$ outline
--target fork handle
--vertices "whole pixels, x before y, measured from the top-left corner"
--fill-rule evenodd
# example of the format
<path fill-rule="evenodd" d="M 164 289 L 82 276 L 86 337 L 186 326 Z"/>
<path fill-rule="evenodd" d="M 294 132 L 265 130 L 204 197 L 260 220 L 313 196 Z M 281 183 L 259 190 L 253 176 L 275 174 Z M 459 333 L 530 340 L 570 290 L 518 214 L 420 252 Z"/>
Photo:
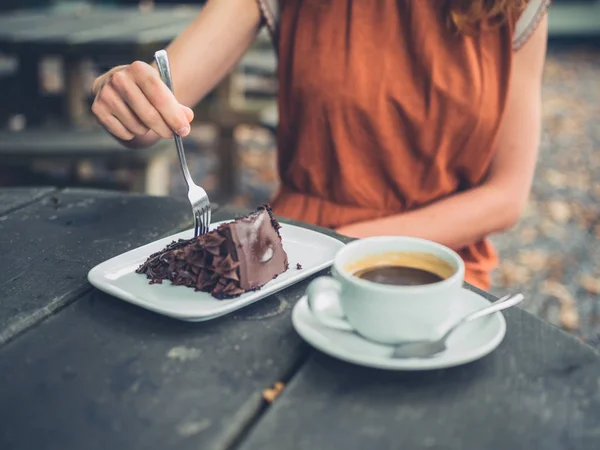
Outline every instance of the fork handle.
<path fill-rule="evenodd" d="M 188 187 L 189 188 L 194 184 L 187 164 L 183 146 L 182 138 L 176 133 L 174 133 L 174 138 L 182 172 L 185 180 Z"/>
<path fill-rule="evenodd" d="M 161 78 L 170 91 L 174 92 L 172 79 L 168 57 L 166 50 L 159 50 L 153 55 Z M 178 157 L 183 175 L 188 188 L 194 184 L 188 167 L 183 146 L 182 138 L 175 132 L 173 132 Z"/>

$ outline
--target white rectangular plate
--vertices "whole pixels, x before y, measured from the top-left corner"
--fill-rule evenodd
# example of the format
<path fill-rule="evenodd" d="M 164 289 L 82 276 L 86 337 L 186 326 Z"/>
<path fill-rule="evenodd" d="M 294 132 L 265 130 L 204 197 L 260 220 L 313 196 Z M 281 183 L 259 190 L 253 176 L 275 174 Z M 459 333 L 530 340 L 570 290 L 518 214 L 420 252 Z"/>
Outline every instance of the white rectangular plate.
<path fill-rule="evenodd" d="M 96 266 L 88 274 L 88 280 L 95 287 L 109 294 L 152 311 L 182 320 L 191 321 L 203 321 L 212 319 L 232 312 L 266 297 L 304 279 L 313 274 L 330 266 L 337 252 L 345 245 L 336 239 L 308 229 L 282 223 L 280 231 L 284 248 L 289 257 L 289 269 L 256 291 L 247 293 L 233 299 L 219 300 L 207 293 L 194 291 L 194 289 L 182 286 L 173 286 L 169 281 L 151 285 L 145 275 L 134 272 L 150 255 L 163 249 L 174 240 L 192 238 L 193 230 L 185 231 L 156 241 L 119 255 Z M 220 223 L 214 223 L 211 228 L 217 227 Z M 297 269 L 297 264 L 301 265 L 303 269 Z"/>

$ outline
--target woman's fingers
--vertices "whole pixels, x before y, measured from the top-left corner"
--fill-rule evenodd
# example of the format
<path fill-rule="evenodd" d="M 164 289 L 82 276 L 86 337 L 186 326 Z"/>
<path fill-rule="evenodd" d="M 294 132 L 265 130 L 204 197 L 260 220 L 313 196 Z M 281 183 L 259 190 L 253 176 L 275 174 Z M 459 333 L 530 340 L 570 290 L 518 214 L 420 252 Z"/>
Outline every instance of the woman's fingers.
<path fill-rule="evenodd" d="M 119 94 L 121 99 L 127 104 L 145 126 L 152 130 L 160 136 L 165 139 L 172 137 L 173 131 L 163 118 L 161 113 L 152 105 L 144 92 L 139 87 L 135 81 L 124 72 L 120 76 L 114 76 L 111 84 Z"/>
<path fill-rule="evenodd" d="M 191 123 L 192 122 L 194 117 L 194 113 L 192 109 L 186 106 L 182 105 L 181 106 L 182 110 L 183 110 L 185 115 L 188 122 L 189 123 Z"/>
<path fill-rule="evenodd" d="M 128 66 L 120 67 L 115 71 L 104 74 L 105 79 L 98 81 L 99 88 L 92 109 L 98 120 L 109 132 L 122 139 L 129 140 L 136 136 L 144 135 L 151 130 L 163 138 L 171 138 L 174 130 L 182 136 L 189 134 L 191 121 L 194 117 L 191 109 L 179 104 L 174 96 L 165 84 L 161 81 L 157 71 L 148 64 L 141 62 L 136 62 Z"/>
<path fill-rule="evenodd" d="M 172 130 L 183 136 L 189 134 L 190 129 L 189 122 L 176 99 L 174 95 L 162 81 L 157 71 L 149 65 L 142 62 L 135 62 L 128 67 L 125 71 L 133 73 L 131 77 L 149 102 L 160 115 L 170 130 Z"/>
<path fill-rule="evenodd" d="M 96 114 L 97 119 L 100 124 L 110 133 L 116 137 L 125 141 L 130 141 L 136 136 L 123 126 L 123 124 L 114 116 L 107 112 L 106 114 Z"/>
<path fill-rule="evenodd" d="M 140 136 L 145 134 L 149 131 L 150 127 L 144 124 L 132 110 L 115 89 L 110 85 L 108 85 L 103 88 L 103 101 L 107 106 L 112 116 L 116 117 L 125 128 L 135 136 Z"/>

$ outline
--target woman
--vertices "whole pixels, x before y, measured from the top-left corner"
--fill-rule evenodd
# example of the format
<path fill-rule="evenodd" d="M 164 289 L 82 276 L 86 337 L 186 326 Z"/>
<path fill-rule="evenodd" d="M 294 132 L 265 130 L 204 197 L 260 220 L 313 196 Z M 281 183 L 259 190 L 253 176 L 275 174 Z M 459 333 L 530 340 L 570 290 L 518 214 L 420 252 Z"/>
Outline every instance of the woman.
<path fill-rule="evenodd" d="M 275 38 L 279 57 L 279 166 L 282 188 L 272 203 L 277 214 L 332 228 L 348 236 L 409 235 L 434 240 L 457 250 L 465 261 L 468 281 L 487 290 L 490 272 L 497 263 L 497 255 L 485 236 L 510 228 L 519 218 L 530 190 L 539 145 L 542 70 L 545 56 L 547 27 L 545 11 L 550 0 L 281 0 L 210 0 L 192 24 L 168 47 L 176 91 L 174 97 L 160 81 L 155 68 L 142 62 L 116 67 L 95 80 L 93 112 L 108 131 L 132 147 L 145 147 L 160 138 L 171 138 L 173 129 L 182 136 L 189 134 L 193 106 L 232 68 L 253 40 L 264 20 Z"/>

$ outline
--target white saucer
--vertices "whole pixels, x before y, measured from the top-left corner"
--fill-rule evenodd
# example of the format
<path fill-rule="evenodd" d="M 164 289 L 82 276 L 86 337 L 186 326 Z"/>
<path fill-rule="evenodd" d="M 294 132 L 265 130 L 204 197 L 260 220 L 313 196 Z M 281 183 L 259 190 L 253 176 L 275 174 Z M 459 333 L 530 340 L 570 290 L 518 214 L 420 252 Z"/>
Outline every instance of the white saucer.
<path fill-rule="evenodd" d="M 465 325 L 454 332 L 447 341 L 447 350 L 438 356 L 421 359 L 391 359 L 392 347 L 371 342 L 351 332 L 340 331 L 327 327 L 317 320 L 309 310 L 305 295 L 294 307 L 292 321 L 297 332 L 311 345 L 329 355 L 351 363 L 375 368 L 393 370 L 426 370 L 446 368 L 463 364 L 479 359 L 493 351 L 502 342 L 506 331 L 506 323 L 503 315 L 499 312 Z M 471 291 L 463 289 L 464 296 L 457 311 L 457 316 L 465 314 L 489 305 L 490 301 Z"/>

